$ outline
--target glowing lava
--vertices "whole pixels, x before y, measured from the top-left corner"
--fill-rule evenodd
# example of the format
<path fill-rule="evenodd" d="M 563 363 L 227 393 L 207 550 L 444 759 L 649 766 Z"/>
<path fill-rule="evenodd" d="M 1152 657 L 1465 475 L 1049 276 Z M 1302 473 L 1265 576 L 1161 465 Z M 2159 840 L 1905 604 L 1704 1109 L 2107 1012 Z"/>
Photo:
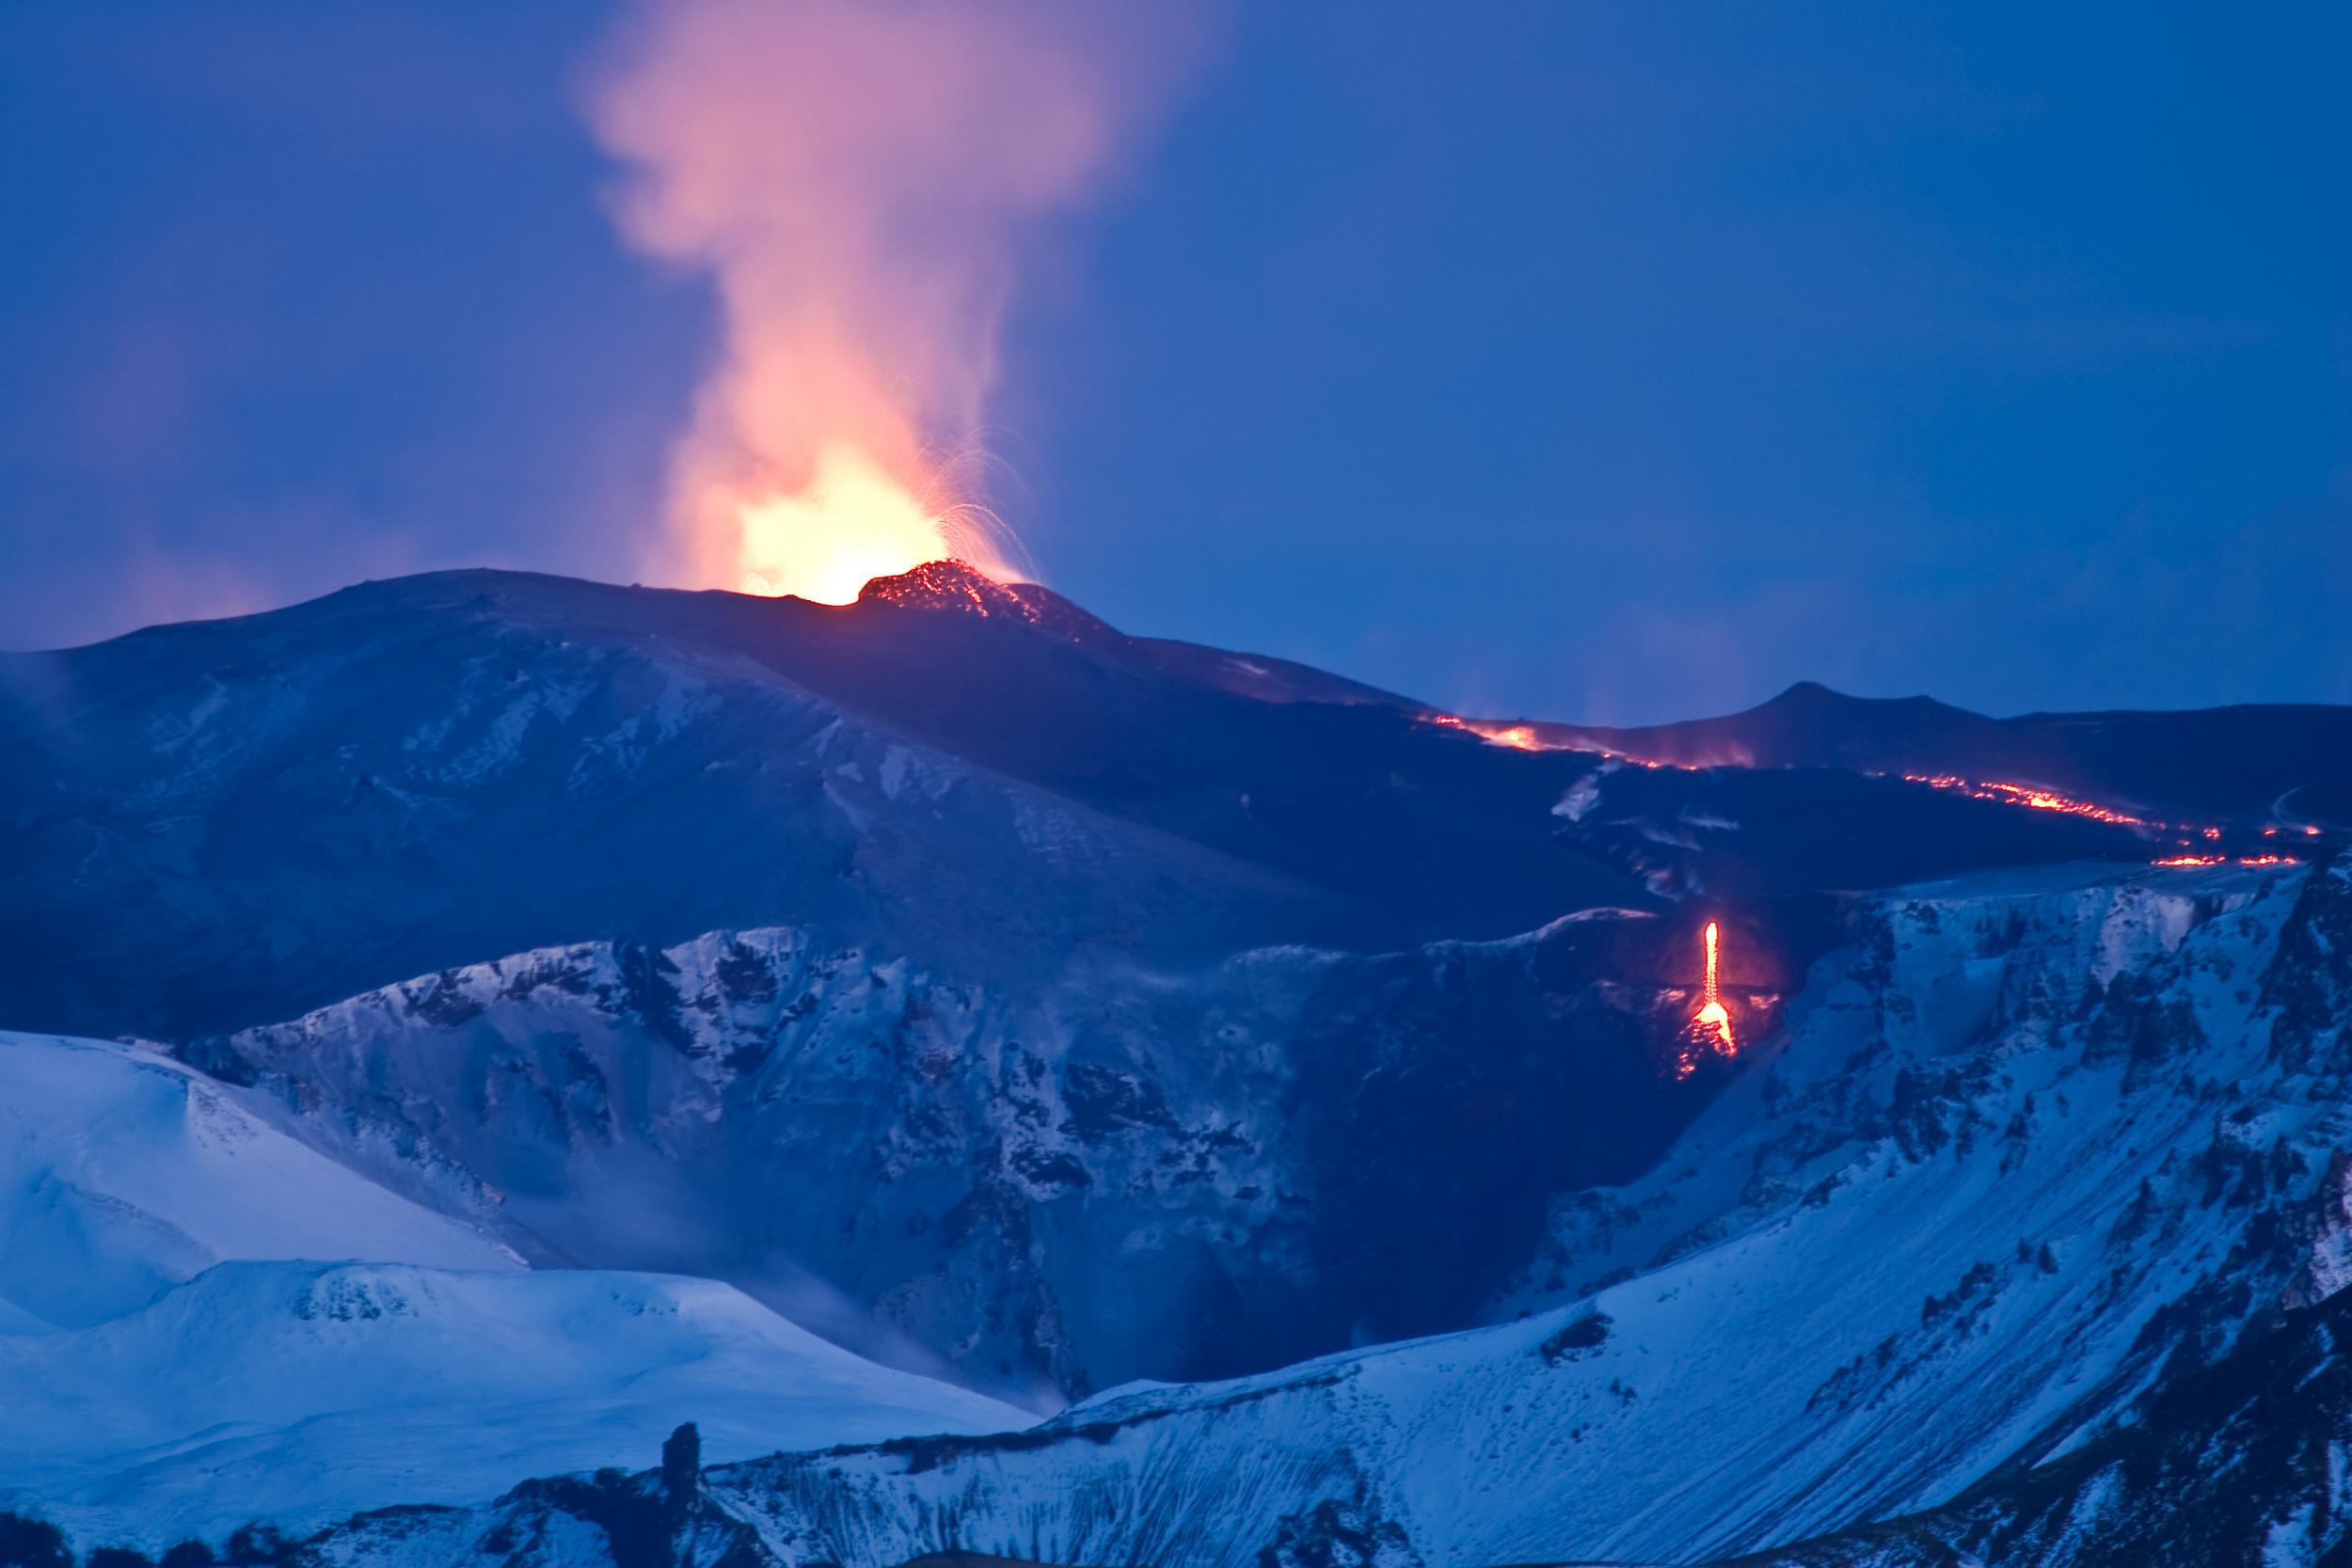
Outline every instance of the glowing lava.
<path fill-rule="evenodd" d="M 1505 723 L 1492 721 L 1467 719 L 1448 713 L 1424 712 L 1419 716 L 1421 721 L 1470 733 L 1490 744 L 1525 752 L 1578 751 L 1600 754 L 1618 762 L 1654 769 L 1685 767 L 1679 763 L 1670 764 L 1613 751 L 1581 736 L 1563 740 L 1549 740 L 1530 722 Z"/>
<path fill-rule="evenodd" d="M 1904 780 L 1940 789 L 1963 793 L 1975 799 L 1998 801 L 2039 810 L 2080 816 L 2115 825 L 2136 827 L 2165 827 L 2146 819 L 2037 786 L 1996 781 L 1977 782 L 1952 774 L 1905 774 Z"/>
<path fill-rule="evenodd" d="M 960 560 L 991 577 L 1009 577 L 982 530 L 967 520 L 970 509 L 934 506 L 859 448 L 836 442 L 819 451 L 806 486 L 793 494 L 774 490 L 718 500 L 718 530 L 735 531 L 736 584 L 742 593 L 794 596 L 828 604 L 850 604 L 867 582 L 942 559 Z"/>
<path fill-rule="evenodd" d="M 1725 1054 L 1735 1053 L 1737 1049 L 1728 1011 L 1720 998 L 1718 987 L 1718 956 L 1720 934 L 1718 923 L 1709 921 L 1704 930 L 1705 975 L 1702 1004 L 1693 1017 L 1693 1024 L 1714 1035 L 1719 1049 Z"/>
<path fill-rule="evenodd" d="M 1704 930 L 1705 974 L 1700 1006 L 1692 1015 L 1675 1065 L 1675 1077 L 1687 1080 L 1695 1070 L 1702 1053 L 1708 1051 L 1726 1058 L 1739 1053 L 1729 1010 L 1721 998 L 1718 981 L 1720 927 L 1710 920 Z"/>
<path fill-rule="evenodd" d="M 2032 785 L 1998 781 L 1977 782 L 1954 774 L 1902 774 L 1907 782 L 1964 794 L 1972 798 L 2078 816 L 2138 831 L 2144 838 L 2161 832 L 2181 834 L 2182 851 L 2153 860 L 2152 863 L 2161 867 L 2192 868 L 2235 863 L 2251 867 L 2296 863 L 2294 857 L 2272 854 L 2234 857 L 2222 852 L 2200 853 L 2185 847 L 2194 842 L 2192 834 L 2213 844 L 2224 838 L 2219 826 L 2171 823 L 2156 821 Z M 2264 837 L 2275 837 L 2280 830 L 2274 826 L 2263 829 Z M 2317 835 L 2317 828 L 2305 828 L 2306 834 Z"/>

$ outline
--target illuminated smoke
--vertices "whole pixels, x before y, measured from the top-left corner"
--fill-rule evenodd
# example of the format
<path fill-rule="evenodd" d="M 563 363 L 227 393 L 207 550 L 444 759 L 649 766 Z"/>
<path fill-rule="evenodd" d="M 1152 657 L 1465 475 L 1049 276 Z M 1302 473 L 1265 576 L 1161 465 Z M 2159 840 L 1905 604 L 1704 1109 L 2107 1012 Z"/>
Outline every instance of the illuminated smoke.
<path fill-rule="evenodd" d="M 1098 190 L 1184 50 L 1164 9 L 1017 0 L 657 0 L 633 19 L 591 96 L 596 136 L 628 170 L 615 209 L 622 234 L 646 253 L 709 273 L 717 287 L 725 341 L 673 462 L 670 540 L 654 563 L 655 575 L 706 585 L 847 601 L 867 578 L 949 555 L 1002 577 L 1019 554 L 974 484 L 983 406 L 996 378 L 998 328 L 1021 240 L 1035 221 Z"/>

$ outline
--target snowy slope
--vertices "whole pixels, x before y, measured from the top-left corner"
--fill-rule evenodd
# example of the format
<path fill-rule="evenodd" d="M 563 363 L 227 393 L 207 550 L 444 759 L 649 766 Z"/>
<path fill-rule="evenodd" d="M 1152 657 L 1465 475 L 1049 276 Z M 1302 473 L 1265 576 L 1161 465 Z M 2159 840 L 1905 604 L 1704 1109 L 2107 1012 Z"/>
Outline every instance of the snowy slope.
<path fill-rule="evenodd" d="M 520 1259 L 476 1229 L 395 1196 L 269 1126 L 230 1089 L 151 1051 L 123 1045 L 0 1033 L 0 1309 L 14 1308 L 17 1328 L 88 1325 L 136 1309 L 165 1289 L 224 1260 L 368 1258 L 468 1269 L 520 1268 Z"/>
<path fill-rule="evenodd" d="M 2352 1227 L 2325 1190 L 2344 1130 L 2352 911 L 2341 869 L 2153 869 L 2144 830 L 1866 775 L 1976 768 L 1986 721 L 1831 702 L 1826 768 L 1665 767 L 1486 740 L 1451 717 L 1299 667 L 1128 638 L 1049 594 L 925 567 L 841 608 L 467 572 L 368 585 L 289 610 L 0 660 L 0 1022 L 162 1037 L 210 1084 L 139 1051 L 16 1037 L 0 1069 L 0 1337 L 37 1411 L 0 1458 L 87 1521 L 129 1521 L 154 1497 L 213 1528 L 234 1513 L 444 1499 L 466 1507 L 330 1529 L 336 1560 L 602 1560 L 630 1482 L 502 1490 L 522 1470 L 643 1462 L 673 1419 L 704 1420 L 718 1457 L 825 1448 L 713 1470 L 690 1551 L 878 1568 L 949 1544 L 1053 1560 L 1443 1564 L 1734 1551 L 1924 1510 L 2043 1456 L 2090 1452 L 2201 1361 L 2352 1277 Z M 2305 764 L 2349 778 L 2343 715 L 2246 713 L 2026 723 L 2034 756 L 2157 801 L 2230 805 L 2219 850 L 2335 852 Z M 1665 1070 L 1694 1000 L 1696 929 L 1719 917 L 1746 1057 Z M 1040 1430 L 939 1440 L 1017 1418 L 799 1339 L 768 1309 L 906 1366 L 1038 1402 L 1114 1387 Z M 514 1374 L 493 1410 L 450 1398 L 463 1383 Z"/>
<path fill-rule="evenodd" d="M 529 1476 L 649 1464 L 677 1422 L 696 1420 L 713 1459 L 924 1432 L 982 1432 L 1021 1424 L 1022 1413 L 948 1386 L 862 1362 L 717 1282 L 594 1271 L 466 1273 L 405 1264 L 225 1263 L 117 1321 L 72 1332 L 0 1338 L 0 1384 L 9 1390 L 8 1419 L 0 1425 L 0 1497 L 13 1494 L 87 1540 L 214 1538 L 255 1517 L 304 1530 L 373 1506 L 480 1502 Z"/>
<path fill-rule="evenodd" d="M 1516 750 L 1312 671 L 1131 640 L 1055 596 L 935 566 L 877 583 L 851 608 L 469 571 L 374 583 L 263 616 L 152 629 L 83 650 L 0 657 L 0 1023 L 174 1040 L 271 1030 L 271 1090 L 331 1127 L 320 1146 L 514 1241 L 536 1260 L 717 1275 L 830 1333 L 952 1365 L 987 1388 L 1054 1400 L 1133 1376 L 1227 1376 L 1362 1341 L 1460 1326 L 1534 1244 L 1548 1194 L 1629 1176 L 1703 1102 L 1717 1078 L 1663 1087 L 1645 1065 L 1669 993 L 1689 989 L 1699 916 L 1975 866 L 2147 854 L 2128 830 L 1842 772 L 1641 769 L 1579 752 Z M 778 994 L 707 1040 L 681 1025 L 665 966 L 705 943 L 787 932 L 808 951 L 745 960 Z M 1780 990 L 1812 955 L 1819 917 L 1775 908 L 1733 950 Z M 1613 910 L 1657 915 L 1661 934 L 1628 962 L 1541 929 Z M 845 954 L 872 972 L 826 982 L 824 1018 L 793 1019 L 813 966 Z M 601 953 L 577 999 L 528 974 Z M 717 949 L 699 959 L 721 984 L 743 965 Z M 530 995 L 474 996 L 489 971 Z"/>
<path fill-rule="evenodd" d="M 2212 1366 L 2186 1370 L 2152 1401 L 2135 1423 L 2044 1465 L 2008 1470 L 1947 1506 L 1747 1559 L 1741 1568 L 1931 1568 L 1994 1562 L 2006 1568 L 2142 1568 L 2148 1564 L 2196 1564 L 2202 1568 L 2328 1568 L 2344 1560 L 2352 1527 L 2352 1361 L 2343 1354 L 2352 1333 L 2352 1297 L 2341 1294 L 2290 1313 L 2282 1323 Z"/>
<path fill-rule="evenodd" d="M 0 1505 L 36 1509 L 89 1540 L 213 1538 L 257 1515 L 304 1528 L 385 1503 L 482 1501 L 530 1474 L 646 1462 L 677 1421 L 699 1420 L 714 1457 L 908 1433 L 999 1430 L 1027 1418 L 974 1394 L 858 1360 L 717 1282 L 596 1271 L 531 1272 L 488 1236 L 376 1187 L 268 1124 L 236 1092 L 135 1046 L 0 1034 Z"/>
<path fill-rule="evenodd" d="M 586 943 L 444 971 L 273 1026 L 188 1047 L 189 1058 L 280 1098 L 289 1128 L 400 1190 L 482 1218 L 532 1257 L 723 1276 L 848 1342 L 893 1330 L 979 1386 L 1050 1396 L 1147 1374 L 1217 1375 L 1278 1365 L 1359 1338 L 1455 1326 L 1534 1252 L 1543 1234 L 1545 1193 L 1627 1179 L 1645 1166 L 1716 1081 L 1666 1070 L 1692 1003 L 1689 923 L 1597 910 L 1514 939 L 1366 955 L 1282 946 L 1185 968 L 1080 959 L 1028 983 L 784 928 L 715 933 L 659 952 Z M 1734 993 L 1769 996 L 1786 978 L 1771 952 L 1742 950 Z"/>
<path fill-rule="evenodd" d="M 1648 1179 L 1562 1207 L 1556 1235 L 1564 1272 L 1633 1255 L 1632 1275 L 1508 1325 L 1349 1354 L 1238 1383 L 1116 1389 L 1018 1436 L 897 1444 L 722 1468 L 706 1480 L 713 1503 L 755 1526 L 775 1561 L 885 1565 L 948 1546 L 1058 1561 L 1254 1562 L 1270 1546 L 1309 1561 L 1317 1537 L 1377 1541 L 1431 1565 L 1594 1559 L 1686 1560 L 1803 1537 L 1938 1504 L 2006 1466 L 2057 1458 L 2094 1442 L 2179 1369 L 2221 1356 L 2289 1305 L 2328 1296 L 2345 1278 L 2340 1150 L 2352 1143 L 2351 1057 L 2335 1010 L 2352 992 L 2352 876 L 2340 868 L 2137 874 L 2042 872 L 1914 889 L 1871 905 L 1797 1004 L 1771 1061 L 1718 1101 Z"/>

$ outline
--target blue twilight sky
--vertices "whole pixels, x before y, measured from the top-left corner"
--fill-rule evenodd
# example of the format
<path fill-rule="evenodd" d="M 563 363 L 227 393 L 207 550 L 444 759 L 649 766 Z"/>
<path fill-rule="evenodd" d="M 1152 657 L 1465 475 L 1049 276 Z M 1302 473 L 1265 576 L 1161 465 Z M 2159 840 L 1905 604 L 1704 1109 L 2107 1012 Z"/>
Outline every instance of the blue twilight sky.
<path fill-rule="evenodd" d="M 1198 68 L 1111 191 L 1038 231 L 1012 301 L 993 422 L 1008 472 L 996 498 L 1056 587 L 1125 628 L 1288 655 L 1473 712 L 1638 721 L 1742 706 L 1804 676 L 1871 695 L 1930 692 L 1987 710 L 2352 697 L 2352 8 L 2178 6 L 1235 3 Z M 580 83 L 612 15 L 574 2 L 415 6 L 10 0 L 0 26 L 0 647 L 83 641 L 159 619 L 264 607 L 371 576 L 478 562 L 634 579 L 715 328 L 707 288 L 626 250 L 600 203 L 612 171 L 583 125 Z"/>

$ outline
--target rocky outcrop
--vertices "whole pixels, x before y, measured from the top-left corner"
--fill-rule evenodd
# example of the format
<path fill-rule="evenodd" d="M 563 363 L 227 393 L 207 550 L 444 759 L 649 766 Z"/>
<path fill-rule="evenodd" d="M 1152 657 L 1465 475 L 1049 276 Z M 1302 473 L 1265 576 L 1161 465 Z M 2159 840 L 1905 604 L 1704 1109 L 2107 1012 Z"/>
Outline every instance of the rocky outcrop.
<path fill-rule="evenodd" d="M 278 1025 L 190 1043 L 185 1059 L 280 1100 L 308 1137 L 390 1184 L 497 1227 L 527 1256 L 722 1275 L 800 1317 L 832 1297 L 850 1304 L 825 1325 L 854 1340 L 861 1322 L 916 1342 L 984 1387 L 1077 1395 L 1136 1376 L 1188 1378 L 1262 1370 L 1350 1342 L 1457 1327 L 1527 1264 L 1544 1236 L 1546 1196 L 1629 1179 L 1645 1166 L 1732 1069 L 1677 1080 L 1671 1054 L 1690 988 L 1664 983 L 1685 933 L 1668 921 L 1621 911 L 1565 921 L 1518 939 L 1369 956 L 1276 948 L 1186 971 L 1083 963 L 1021 990 L 799 928 L 715 933 L 666 949 L 585 943 L 439 972 Z M 1776 1015 L 1772 992 L 1741 991 L 1747 1022 L 1762 1036 Z"/>
<path fill-rule="evenodd" d="M 1557 1202 L 1549 1256 L 1492 1327 L 1342 1354 L 1232 1383 L 1113 1389 L 1029 1432 L 791 1454 L 706 1472 L 708 1494 L 784 1563 L 875 1568 L 949 1549 L 1056 1561 L 1178 1561 L 1230 1568 L 1280 1561 L 1692 1560 L 1748 1549 L 1804 1563 L 2315 1561 L 2337 1542 L 2335 1336 L 2346 1293 L 2288 1312 L 2279 1305 L 2326 1276 L 2330 1216 L 2343 1213 L 2342 1118 L 2332 1082 L 2280 1064 L 2266 989 L 2306 892 L 2298 874 L 2234 869 L 2173 876 L 1982 879 L 1875 900 L 1790 1004 L 1787 1025 L 1645 1176 Z M 1151 1100 L 1106 1086 L 1104 1125 L 1152 1124 Z M 2134 1050 L 2147 1017 L 2195 1021 L 2158 1053 Z M 2252 1482 L 2233 1500 L 2201 1454 L 2240 1455 Z"/>

